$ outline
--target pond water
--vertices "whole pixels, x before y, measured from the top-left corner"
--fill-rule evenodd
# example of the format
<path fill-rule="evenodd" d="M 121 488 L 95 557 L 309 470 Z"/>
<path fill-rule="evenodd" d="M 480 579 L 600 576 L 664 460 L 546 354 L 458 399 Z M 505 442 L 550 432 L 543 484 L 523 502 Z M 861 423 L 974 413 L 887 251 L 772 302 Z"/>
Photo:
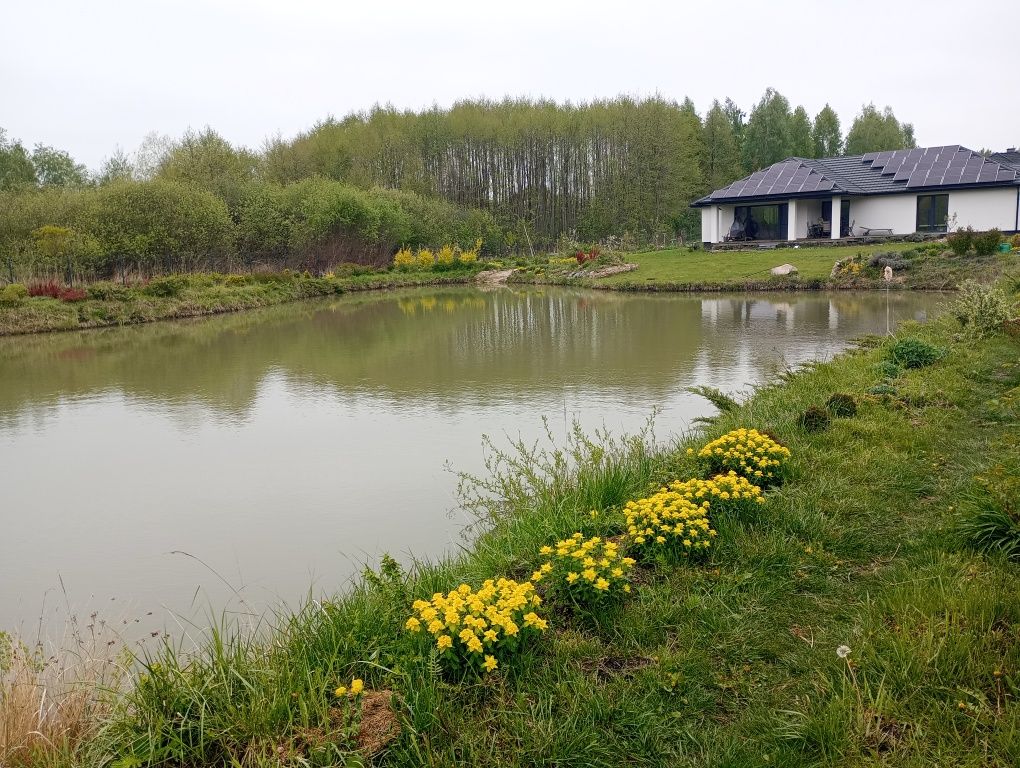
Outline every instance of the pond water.
<path fill-rule="evenodd" d="M 660 439 L 690 428 L 692 419 L 715 410 L 684 387 L 705 383 L 733 393 L 804 361 L 831 357 L 857 335 L 884 332 L 904 319 L 924 319 L 942 301 L 938 296 L 906 293 L 862 294 L 671 295 L 503 288 L 486 292 L 464 288 L 353 296 L 191 321 L 0 340 L 0 629 L 34 630 L 97 611 L 140 636 L 156 630 L 179 632 L 189 619 L 223 611 L 252 612 L 333 592 L 381 553 L 435 557 L 457 546 L 466 518 L 456 510 L 454 470 L 482 471 L 481 437 L 534 439 L 543 434 L 542 416 L 558 435 L 575 419 L 585 428 L 634 433 L 657 408 L 656 433 Z"/>

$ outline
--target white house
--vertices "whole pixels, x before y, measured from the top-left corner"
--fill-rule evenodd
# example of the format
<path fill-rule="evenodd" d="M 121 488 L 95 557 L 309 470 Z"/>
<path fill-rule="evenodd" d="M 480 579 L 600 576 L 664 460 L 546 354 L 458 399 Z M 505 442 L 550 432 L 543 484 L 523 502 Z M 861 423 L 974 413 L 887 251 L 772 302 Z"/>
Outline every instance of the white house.
<path fill-rule="evenodd" d="M 1020 153 L 1013 149 L 987 157 L 959 145 L 816 159 L 788 158 L 691 203 L 702 213 L 702 240 L 707 244 L 736 240 L 786 240 L 936 233 L 969 226 L 979 231 L 997 228 L 1005 232 L 1020 232 Z"/>

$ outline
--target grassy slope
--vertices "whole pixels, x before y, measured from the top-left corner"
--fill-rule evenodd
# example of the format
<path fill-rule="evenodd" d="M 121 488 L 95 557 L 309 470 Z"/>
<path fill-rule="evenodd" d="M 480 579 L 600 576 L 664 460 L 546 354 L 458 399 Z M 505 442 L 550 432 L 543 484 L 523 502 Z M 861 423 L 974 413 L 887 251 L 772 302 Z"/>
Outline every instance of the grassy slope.
<path fill-rule="evenodd" d="M 626 260 L 639 265 L 637 270 L 595 280 L 563 279 L 552 268 L 537 278 L 537 282 L 562 282 L 606 289 L 662 291 L 679 290 L 748 290 L 815 288 L 875 288 L 884 286 L 879 269 L 867 270 L 857 278 L 844 277 L 830 282 L 829 275 L 835 262 L 857 254 L 869 255 L 877 251 L 905 251 L 918 248 L 917 243 L 890 243 L 883 245 L 790 248 L 765 251 L 701 251 L 669 250 L 627 254 Z M 966 257 L 926 254 L 912 258 L 910 269 L 897 274 L 898 286 L 907 288 L 936 290 L 954 289 L 964 278 L 973 277 L 992 282 L 1006 271 L 1020 267 L 1020 253 L 986 257 L 970 255 Z M 772 277 L 769 272 L 770 268 L 789 262 L 798 268 L 798 274 L 788 277 Z M 529 276 L 519 276 L 524 281 L 529 281 Z"/>
<path fill-rule="evenodd" d="M 763 391 L 709 429 L 710 437 L 739 424 L 771 430 L 793 451 L 793 477 L 751 521 L 719 520 L 718 545 L 705 562 L 644 571 L 634 597 L 619 609 L 585 620 L 554 614 L 552 632 L 520 664 L 473 685 L 443 680 L 402 630 L 409 600 L 496 574 L 525 575 L 538 563 L 537 547 L 576 529 L 605 533 L 611 514 L 592 522 L 590 508 L 608 510 L 662 482 L 695 471 L 682 448 L 650 455 L 637 444 L 611 447 L 601 462 L 593 445 L 574 445 L 584 465 L 578 474 L 543 480 L 534 460 L 502 467 L 500 489 L 509 497 L 494 528 L 463 559 L 420 568 L 412 578 L 382 578 L 331 604 L 311 606 L 261 642 L 221 636 L 189 663 L 167 654 L 128 706 L 71 761 L 92 766 L 100 755 L 128 754 L 163 765 L 279 765 L 276 755 L 307 754 L 296 735 L 323 726 L 333 686 L 354 676 L 396 692 L 405 730 L 377 765 L 739 766 L 782 765 L 1011 766 L 1020 740 L 1020 593 L 1016 588 L 1020 567 L 967 550 L 956 530 L 956 519 L 980 502 L 974 478 L 979 473 L 1020 475 L 1020 344 L 1006 336 L 983 342 L 951 342 L 950 320 L 904 331 L 948 345 L 948 357 L 934 367 L 905 373 L 896 382 L 897 398 L 868 397 L 881 350 L 861 351 L 809 369 Z M 860 414 L 808 436 L 796 425 L 799 412 L 838 391 L 852 392 L 861 402 Z M 836 656 L 840 644 L 850 645 L 852 667 Z M 317 764 L 335 764 L 339 757 L 323 752 Z"/>
<path fill-rule="evenodd" d="M 298 274 L 278 281 L 225 284 L 221 276 L 193 275 L 182 277 L 187 285 L 178 295 L 169 297 L 150 296 L 134 288 L 125 300 L 86 300 L 78 302 L 66 302 L 44 297 L 26 299 L 14 305 L 0 303 L 0 336 L 16 334 L 79 329 L 132 324 L 229 312 L 268 306 L 304 299 L 360 291 L 414 286 L 465 283 L 473 279 L 475 271 L 459 270 L 445 273 L 424 272 L 416 273 L 391 272 L 367 274 L 333 279 L 305 278 Z"/>

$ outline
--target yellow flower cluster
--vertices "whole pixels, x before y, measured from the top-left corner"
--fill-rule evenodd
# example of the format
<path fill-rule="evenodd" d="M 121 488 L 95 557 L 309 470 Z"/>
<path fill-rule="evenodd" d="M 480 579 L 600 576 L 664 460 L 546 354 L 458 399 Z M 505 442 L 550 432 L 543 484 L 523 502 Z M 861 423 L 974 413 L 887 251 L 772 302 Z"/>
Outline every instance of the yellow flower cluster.
<path fill-rule="evenodd" d="M 730 432 L 704 446 L 697 454 L 700 459 L 706 459 L 712 471 L 732 471 L 745 477 L 757 485 L 765 486 L 777 483 L 781 478 L 782 472 L 790 456 L 790 450 L 770 437 L 753 429 L 742 428 Z"/>
<path fill-rule="evenodd" d="M 670 484 L 669 488 L 695 504 L 702 505 L 708 501 L 711 511 L 747 509 L 766 502 L 760 487 L 752 483 L 746 478 L 731 470 L 725 474 L 716 475 L 708 480 L 696 478 L 683 482 L 675 481 Z"/>
<path fill-rule="evenodd" d="M 435 257 L 432 251 L 428 248 L 418 249 L 416 258 L 417 266 L 422 269 L 431 269 L 435 263 Z"/>
<path fill-rule="evenodd" d="M 552 591 L 567 595 L 577 603 L 595 603 L 603 601 L 607 598 L 630 592 L 629 574 L 635 562 L 632 558 L 622 556 L 616 543 L 598 537 L 586 538 L 579 532 L 568 538 L 557 542 L 555 547 L 545 546 L 540 549 L 541 554 L 549 558 L 532 576 L 532 581 L 537 583 L 547 578 Z"/>
<path fill-rule="evenodd" d="M 345 696 L 356 697 L 362 693 L 364 689 L 364 683 L 362 679 L 358 678 L 354 678 L 349 687 L 342 685 L 336 688 L 334 692 L 336 697 L 341 697 Z"/>
<path fill-rule="evenodd" d="M 711 545 L 711 541 L 717 534 L 710 526 L 707 516 L 708 502 L 697 505 L 677 491 L 662 488 L 659 492 L 641 500 L 627 502 L 624 509 L 628 537 L 636 549 L 645 551 L 672 550 L 688 553 L 706 549 Z"/>
<path fill-rule="evenodd" d="M 435 638 L 437 648 L 448 662 L 490 671 L 498 667 L 497 656 L 511 654 L 528 634 L 544 632 L 549 624 L 535 611 L 542 603 L 531 582 L 518 582 L 502 578 L 497 581 L 489 579 L 477 591 L 465 583 L 447 594 L 435 593 L 430 601 L 418 600 L 413 603 L 414 614 L 406 621 L 405 628 L 412 633 L 426 631 Z"/>

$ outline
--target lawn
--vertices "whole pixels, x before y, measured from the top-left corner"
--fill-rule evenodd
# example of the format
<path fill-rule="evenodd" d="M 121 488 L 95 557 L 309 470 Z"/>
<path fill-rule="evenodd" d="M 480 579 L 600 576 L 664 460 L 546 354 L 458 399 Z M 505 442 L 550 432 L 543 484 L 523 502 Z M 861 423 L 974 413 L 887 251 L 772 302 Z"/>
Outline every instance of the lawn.
<path fill-rule="evenodd" d="M 833 265 L 836 261 L 858 253 L 869 255 L 877 251 L 901 251 L 917 247 L 918 243 L 898 242 L 879 245 L 789 248 L 760 251 L 721 251 L 715 252 L 699 250 L 691 252 L 681 249 L 643 252 L 627 256 L 627 260 L 639 265 L 638 270 L 606 278 L 599 283 L 617 285 L 654 282 L 667 283 L 710 283 L 729 282 L 736 283 L 768 279 L 770 268 L 788 263 L 797 267 L 799 278 L 806 280 L 823 280 L 828 278 Z"/>

